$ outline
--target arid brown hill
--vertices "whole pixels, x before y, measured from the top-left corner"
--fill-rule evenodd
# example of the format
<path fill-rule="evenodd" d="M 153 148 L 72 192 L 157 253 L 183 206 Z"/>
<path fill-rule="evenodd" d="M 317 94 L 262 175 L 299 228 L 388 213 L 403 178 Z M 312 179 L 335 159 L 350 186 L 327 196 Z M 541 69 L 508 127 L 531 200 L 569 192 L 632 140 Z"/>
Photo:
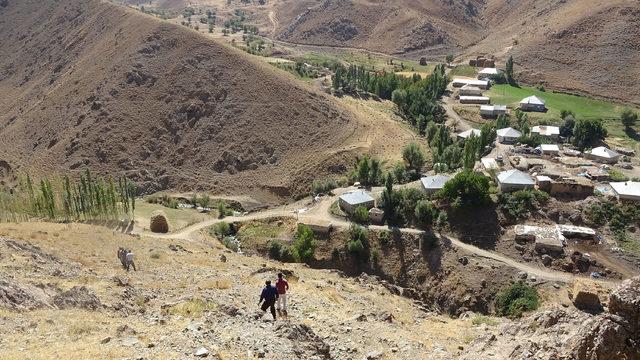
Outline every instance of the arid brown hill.
<path fill-rule="evenodd" d="M 126 173 L 147 192 L 163 189 L 211 189 L 229 194 L 247 194 L 264 201 L 277 201 L 296 194 L 309 186 L 310 178 L 320 176 L 342 163 L 337 155 L 345 140 L 354 133 L 357 125 L 351 114 L 324 95 L 308 89 L 283 72 L 251 59 L 244 53 L 201 36 L 194 32 L 123 7 L 96 0 L 41 1 L 35 0 L 9 0 L 0 2 L 0 156 L 0 163 L 6 162 L 12 171 L 28 171 L 37 174 L 91 168 L 99 172 L 115 174 Z"/>

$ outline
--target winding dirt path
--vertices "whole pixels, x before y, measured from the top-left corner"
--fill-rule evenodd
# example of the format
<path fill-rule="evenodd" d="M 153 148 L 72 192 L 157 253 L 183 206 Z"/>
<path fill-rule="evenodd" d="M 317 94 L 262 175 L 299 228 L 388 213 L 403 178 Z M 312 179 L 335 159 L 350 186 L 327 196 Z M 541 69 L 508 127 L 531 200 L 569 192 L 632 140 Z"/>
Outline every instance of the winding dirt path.
<path fill-rule="evenodd" d="M 229 222 L 244 222 L 286 217 L 295 218 L 301 221 L 317 221 L 330 222 L 334 228 L 345 229 L 350 226 L 351 222 L 334 216 L 329 213 L 329 208 L 337 199 L 340 194 L 354 189 L 352 188 L 344 188 L 335 190 L 335 195 L 323 197 L 320 201 L 310 204 L 304 201 L 242 216 L 233 216 L 222 219 L 212 219 L 192 225 L 170 234 L 158 234 L 147 232 L 141 232 L 142 235 L 161 238 L 191 241 L 195 240 L 195 235 L 201 231 L 222 221 Z M 464 242 L 448 234 L 438 234 L 436 235 L 443 244 L 461 249 L 468 254 L 502 263 L 522 272 L 525 272 L 538 278 L 557 282 L 570 283 L 577 279 L 585 277 L 538 267 L 519 262 L 511 258 L 492 251 L 485 250 Z M 386 226 L 374 225 L 369 225 L 368 228 L 374 230 L 392 230 L 412 234 L 421 234 L 425 231 L 412 228 L 390 228 Z M 372 190 L 373 195 L 381 193 L 383 188 L 376 188 Z M 612 280 L 601 280 L 610 282 Z"/>

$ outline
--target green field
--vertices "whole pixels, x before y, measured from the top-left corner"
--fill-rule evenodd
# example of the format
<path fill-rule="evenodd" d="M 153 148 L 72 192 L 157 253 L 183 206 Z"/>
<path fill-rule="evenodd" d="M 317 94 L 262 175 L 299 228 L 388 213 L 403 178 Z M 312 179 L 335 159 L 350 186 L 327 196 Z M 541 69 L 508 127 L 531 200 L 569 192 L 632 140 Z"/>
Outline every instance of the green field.
<path fill-rule="evenodd" d="M 449 73 L 449 77 L 452 78 L 457 76 L 464 77 L 470 77 L 475 78 L 477 75 L 478 70 L 474 67 L 467 65 L 458 65 L 451 69 Z"/>
<path fill-rule="evenodd" d="M 495 85 L 484 94 L 490 97 L 492 104 L 505 104 L 512 108 L 516 108 L 521 100 L 531 95 L 535 95 L 544 100 L 549 111 L 545 113 L 528 112 L 528 116 L 534 123 L 542 121 L 551 124 L 561 124 L 560 114 L 561 110 L 568 110 L 573 111 L 578 119 L 583 118 L 603 119 L 611 136 L 622 144 L 635 147 L 638 143 L 627 136 L 620 121 L 620 114 L 625 106 L 607 101 L 572 95 L 540 90 L 532 87 L 516 87 L 508 85 Z"/>
<path fill-rule="evenodd" d="M 549 110 L 547 113 L 533 114 L 529 116 L 540 118 L 544 118 L 552 120 L 559 120 L 560 110 L 570 110 L 574 112 L 577 118 L 595 118 L 599 119 L 618 118 L 624 106 L 605 101 L 572 95 L 539 90 L 531 87 L 516 87 L 508 85 L 495 85 L 489 90 L 485 94 L 491 98 L 493 104 L 506 104 L 513 108 L 517 107 L 520 101 L 528 96 L 535 95 L 544 100 Z"/>
<path fill-rule="evenodd" d="M 362 52 L 345 52 L 334 54 L 307 53 L 299 58 L 307 62 L 315 64 L 321 64 L 327 62 L 337 62 L 369 67 L 376 70 L 397 71 L 410 71 L 431 73 L 435 67 L 436 62 L 429 62 L 428 65 L 422 66 L 416 61 L 386 57 L 379 55 L 375 55 Z M 388 63 L 389 60 L 393 60 L 393 65 Z M 401 64 L 405 66 L 403 70 Z"/>

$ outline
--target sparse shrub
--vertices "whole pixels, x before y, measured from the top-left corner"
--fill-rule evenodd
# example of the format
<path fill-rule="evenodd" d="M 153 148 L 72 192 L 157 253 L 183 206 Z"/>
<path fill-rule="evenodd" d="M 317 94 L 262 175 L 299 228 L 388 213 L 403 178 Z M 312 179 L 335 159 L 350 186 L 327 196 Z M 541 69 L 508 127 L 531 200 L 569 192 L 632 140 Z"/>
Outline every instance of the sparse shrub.
<path fill-rule="evenodd" d="M 611 181 L 616 182 L 624 182 L 629 180 L 629 178 L 621 172 L 617 170 L 613 169 L 608 170 Z"/>
<path fill-rule="evenodd" d="M 336 248 L 335 247 L 332 251 L 332 256 L 331 254 L 332 261 L 339 261 L 341 256 L 340 255 L 340 250 Z"/>
<path fill-rule="evenodd" d="M 222 238 L 231 234 L 231 226 L 226 222 L 223 221 L 218 223 L 213 226 L 213 235 L 219 239 L 223 239 Z"/>
<path fill-rule="evenodd" d="M 491 317 L 483 315 L 478 315 L 480 316 L 475 316 L 472 320 L 472 324 L 474 325 L 478 325 L 485 324 L 491 326 L 496 326 L 499 322 L 495 319 Z"/>
<path fill-rule="evenodd" d="M 378 267 L 379 266 L 380 254 L 378 250 L 376 249 L 375 249 L 371 251 L 371 263 L 376 267 Z"/>
<path fill-rule="evenodd" d="M 156 260 L 161 258 L 161 253 L 158 251 L 153 251 L 152 253 L 151 251 L 150 258 Z"/>
<path fill-rule="evenodd" d="M 327 178 L 329 179 L 321 180 L 314 180 L 312 184 L 312 192 L 311 190 L 312 195 L 316 195 L 322 193 L 328 193 L 334 189 L 338 188 L 338 182 L 333 178 Z"/>
<path fill-rule="evenodd" d="M 438 237 L 433 234 L 429 233 L 424 233 L 420 239 L 420 248 L 424 251 L 429 251 L 434 249 L 438 247 L 439 245 L 439 241 Z"/>
<path fill-rule="evenodd" d="M 496 304 L 495 306 L 497 314 L 501 316 L 517 317 L 521 317 L 524 312 L 534 310 L 538 308 L 540 300 L 538 293 L 536 289 L 521 282 L 517 282 L 499 292 L 496 297 Z"/>
<path fill-rule="evenodd" d="M 210 203 L 210 198 L 207 194 L 203 194 L 199 201 L 200 205 L 203 209 L 207 209 L 209 207 Z"/>
<path fill-rule="evenodd" d="M 349 239 L 347 245 L 347 251 L 360 262 L 366 262 L 369 258 L 369 252 L 368 231 L 360 225 L 352 224 L 348 231 L 349 235 Z"/>
<path fill-rule="evenodd" d="M 387 247 L 390 243 L 390 237 L 391 239 L 390 232 L 388 231 L 381 231 L 379 234 L 379 242 L 382 247 Z"/>
<path fill-rule="evenodd" d="M 366 207 L 362 206 L 358 206 L 355 210 L 353 215 L 353 219 L 356 223 L 363 224 L 367 224 L 369 221 L 369 213 Z"/>
<path fill-rule="evenodd" d="M 237 239 L 233 237 L 229 236 L 224 236 L 221 241 L 224 246 L 229 249 L 235 252 L 239 252 L 239 243 Z"/>
<path fill-rule="evenodd" d="M 426 200 L 420 200 L 415 207 L 415 216 L 417 224 L 425 228 L 430 228 L 437 217 L 438 213 L 437 211 L 430 201 Z"/>

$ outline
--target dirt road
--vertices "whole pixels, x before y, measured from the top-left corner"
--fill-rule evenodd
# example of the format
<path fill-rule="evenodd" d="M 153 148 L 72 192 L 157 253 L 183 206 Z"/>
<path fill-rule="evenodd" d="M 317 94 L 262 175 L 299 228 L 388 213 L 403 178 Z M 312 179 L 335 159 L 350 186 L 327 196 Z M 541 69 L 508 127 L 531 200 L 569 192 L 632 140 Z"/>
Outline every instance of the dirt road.
<path fill-rule="evenodd" d="M 326 221 L 331 222 L 334 228 L 345 229 L 351 225 L 350 221 L 330 215 L 329 207 L 338 199 L 339 195 L 345 192 L 354 190 L 354 188 L 335 189 L 335 195 L 322 197 L 318 202 L 312 203 L 304 200 L 296 203 L 267 210 L 240 216 L 233 216 L 222 219 L 212 219 L 189 226 L 174 233 L 166 234 L 157 234 L 148 232 L 140 233 L 148 236 L 160 238 L 193 241 L 197 233 L 222 221 L 229 222 L 244 222 L 286 217 L 295 218 L 301 221 Z M 470 244 L 465 243 L 449 234 L 436 234 L 442 244 L 458 248 L 471 255 L 493 260 L 507 265 L 518 271 L 527 273 L 531 276 L 550 281 L 569 283 L 580 277 L 572 274 L 550 270 L 522 263 L 498 253 L 482 249 Z M 368 225 L 369 229 L 381 231 L 386 230 L 392 230 L 404 233 L 420 234 L 425 231 L 412 228 L 396 228 L 392 229 L 386 226 Z M 374 188 L 371 192 L 375 195 L 382 192 L 382 188 Z"/>

